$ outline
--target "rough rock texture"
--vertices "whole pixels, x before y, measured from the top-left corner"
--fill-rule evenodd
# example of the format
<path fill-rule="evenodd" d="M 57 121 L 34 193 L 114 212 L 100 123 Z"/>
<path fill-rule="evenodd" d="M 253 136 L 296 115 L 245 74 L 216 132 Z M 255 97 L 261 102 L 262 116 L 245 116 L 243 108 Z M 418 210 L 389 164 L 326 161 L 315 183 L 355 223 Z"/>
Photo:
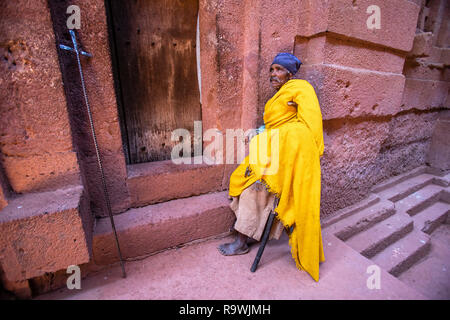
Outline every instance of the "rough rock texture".
<path fill-rule="evenodd" d="M 0 85 L 2 89 L 0 93 L 0 156 L 5 173 L 14 192 L 23 192 L 54 189 L 66 185 L 79 183 L 79 168 L 72 144 L 72 134 L 70 129 L 64 94 L 62 89 L 61 74 L 58 66 L 54 36 L 51 25 L 50 15 L 45 1 L 41 0 L 32 3 L 27 1 L 1 2 L 0 7 L 0 74 Z"/>
<path fill-rule="evenodd" d="M 427 157 L 427 163 L 431 166 L 443 170 L 450 170 L 450 118 L 445 119 L 439 119 L 436 124 L 431 141 L 430 150 Z"/>
<path fill-rule="evenodd" d="M 207 193 L 213 191 L 217 191 L 222 190 L 222 181 L 216 177 L 221 175 L 223 171 L 223 166 L 217 165 L 195 164 L 175 164 L 170 160 L 166 160 L 129 166 L 129 170 L 128 187 L 132 198 L 131 202 L 133 207 L 139 207 L 155 203 Z M 198 179 L 199 175 L 203 178 Z"/>
<path fill-rule="evenodd" d="M 72 143 L 73 135 L 71 128 L 58 60 L 50 12 L 45 1 L 17 1 L 0 3 L 0 84 L 3 88 L 0 93 L 0 255 L 1 281 L 4 287 L 24 299 L 31 295 L 28 279 L 65 268 L 70 265 L 89 261 L 93 229 L 93 220 L 81 186 L 79 163 Z"/>
<path fill-rule="evenodd" d="M 49 1 L 49 8 L 51 13 L 56 43 L 61 43 L 72 46 L 69 34 L 66 25 L 66 20 L 68 16 L 64 13 L 69 5 L 76 5 L 80 7 L 81 17 L 81 29 L 76 32 L 78 41 L 82 48 L 93 55 L 92 59 L 82 58 L 83 71 L 98 142 L 99 150 L 102 158 L 109 194 L 114 195 L 111 199 L 112 209 L 115 213 L 125 211 L 129 206 L 129 197 L 126 182 L 126 166 L 123 151 L 111 63 L 105 10 L 104 2 L 94 1 Z M 59 63 L 64 83 L 64 90 L 68 100 L 68 108 L 73 134 L 74 144 L 78 153 L 81 172 L 83 180 L 91 200 L 91 207 L 96 216 L 105 216 L 107 213 L 100 176 L 91 135 L 88 117 L 81 87 L 80 78 L 75 56 L 67 51 L 58 50 Z"/>
<path fill-rule="evenodd" d="M 304 63 L 296 77 L 310 81 L 318 95 L 324 118 L 325 152 L 322 160 L 322 218 L 367 196 L 374 183 L 425 164 L 428 152 L 443 148 L 429 145 L 434 132 L 439 135 L 438 119 L 449 106 L 449 19 L 450 14 L 448 0 L 379 1 L 381 29 L 367 29 L 369 0 L 294 1 L 256 0 L 243 1 L 199 0 L 200 56 L 203 131 L 214 129 L 225 142 L 228 129 L 247 129 L 261 126 L 264 104 L 275 93 L 270 86 L 268 70 L 274 56 L 281 51 L 295 53 Z M 75 33 L 83 49 L 93 54 L 93 59 L 82 59 L 88 93 L 114 214 L 130 217 L 131 207 L 227 189 L 230 175 L 237 164 L 201 165 L 192 168 L 167 166 L 162 163 L 127 166 L 124 153 L 109 41 L 107 8 L 104 1 L 21 1 L 5 1 L 0 4 L 0 83 L 4 89 L 0 92 L 0 159 L 5 178 L 0 188 L 0 218 L 19 193 L 51 191 L 82 183 L 87 198 L 80 205 L 91 208 L 97 218 L 104 217 L 107 213 L 74 54 L 56 48 L 59 43 L 71 45 L 66 23 L 68 6 L 75 4 L 81 8 L 81 29 Z M 74 210 L 67 216 L 76 227 L 72 230 L 61 224 L 45 224 L 50 215 L 37 216 L 45 234 L 54 228 L 70 236 L 85 233 L 84 248 L 90 248 L 93 222 L 88 209 Z M 26 271 L 25 276 L 15 282 L 16 289 L 27 294 L 29 277 L 42 277 L 35 281 L 41 286 L 46 275 Z M 85 251 L 63 257 L 53 271 L 63 268 L 62 262 L 88 261 Z M 206 213 L 198 217 L 198 225 L 207 230 L 223 230 L 224 225 L 213 225 Z M 39 258 L 24 261 L 33 270 L 39 270 Z M 163 247 L 165 231 L 158 237 L 158 250 Z M 188 218 L 176 228 L 190 229 Z M 3 270 L 6 277 L 20 269 L 8 268 Z M 39 237 L 41 230 L 32 229 L 29 236 Z M 23 219 L 24 226 L 33 225 L 34 219 Z M 110 236 L 103 246 L 115 245 Z M 144 216 L 150 229 L 153 217 Z M 29 243 L 29 253 L 38 250 Z M 208 147 L 211 142 L 205 141 L 203 147 Z"/>
<path fill-rule="evenodd" d="M 20 282 L 50 272 L 54 272 L 61 269 L 65 269 L 72 264 L 79 264 L 88 262 L 90 257 L 87 238 L 81 217 L 86 208 L 83 204 L 83 188 L 79 186 L 68 189 L 61 189 L 53 192 L 31 193 L 12 199 L 8 206 L 2 210 L 0 217 L 0 264 L 7 282 Z"/>
<path fill-rule="evenodd" d="M 8 203 L 8 197 L 10 192 L 10 188 L 6 178 L 3 172 L 3 170 L 1 166 L 0 167 L 0 210 L 2 210 Z"/>
<path fill-rule="evenodd" d="M 225 192 L 219 192 L 183 199 L 179 199 L 130 210 L 116 218 L 117 231 L 119 240 L 122 244 L 121 251 L 124 258 L 134 258 L 150 254 L 199 239 L 214 236 L 228 232 L 234 220 L 235 216 L 229 206 L 229 202 Z M 98 220 L 93 243 L 93 254 L 95 263 L 99 265 L 111 263 L 117 261 L 117 251 L 108 219 L 104 218 Z"/>
<path fill-rule="evenodd" d="M 335 12 L 347 12 L 345 8 L 336 8 L 333 3 L 329 9 L 328 33 L 307 33 L 296 37 L 294 52 L 304 63 L 299 72 L 299 77 L 309 80 L 316 89 L 324 117 L 325 153 L 322 159 L 322 214 L 326 215 L 367 196 L 371 186 L 381 180 L 406 171 L 425 163 L 434 127 L 443 108 L 448 108 L 448 69 L 434 64 L 439 63 L 445 49 L 430 46 L 435 36 L 432 32 L 415 36 L 411 24 L 423 10 L 425 3 L 418 3 L 422 9 L 412 3 L 386 2 L 380 6 L 382 26 L 380 30 L 352 29 L 345 26 Z M 356 11 L 365 8 L 370 4 L 358 1 L 354 2 Z M 393 20 L 388 17 L 396 12 L 401 14 Z M 380 36 L 386 32 L 392 32 L 389 37 Z M 423 59 L 422 63 L 417 64 L 416 59 Z M 403 26 L 398 28 L 397 21 Z"/>

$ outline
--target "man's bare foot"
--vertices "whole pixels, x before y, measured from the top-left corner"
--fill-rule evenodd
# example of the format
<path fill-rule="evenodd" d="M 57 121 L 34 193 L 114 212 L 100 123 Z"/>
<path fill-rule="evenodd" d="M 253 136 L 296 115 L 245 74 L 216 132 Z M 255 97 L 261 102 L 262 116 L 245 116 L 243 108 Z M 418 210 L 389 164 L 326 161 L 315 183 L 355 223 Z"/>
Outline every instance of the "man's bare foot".
<path fill-rule="evenodd" d="M 226 256 L 235 255 L 239 255 L 248 253 L 249 249 L 249 248 L 246 242 L 248 237 L 239 233 L 238 233 L 234 242 L 230 243 L 227 243 L 219 245 L 218 249 L 221 254 Z"/>

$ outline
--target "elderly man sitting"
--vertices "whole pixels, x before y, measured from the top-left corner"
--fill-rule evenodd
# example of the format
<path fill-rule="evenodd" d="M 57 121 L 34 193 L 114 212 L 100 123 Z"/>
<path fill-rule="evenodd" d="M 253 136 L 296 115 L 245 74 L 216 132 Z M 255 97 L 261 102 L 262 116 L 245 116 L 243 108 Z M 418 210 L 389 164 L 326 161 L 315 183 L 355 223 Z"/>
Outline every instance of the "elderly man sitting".
<path fill-rule="evenodd" d="M 320 159 L 324 150 L 321 109 L 313 87 L 306 80 L 292 79 L 302 63 L 294 55 L 287 53 L 279 53 L 270 66 L 270 82 L 277 93 L 265 104 L 264 117 L 264 130 L 251 140 L 249 154 L 232 174 L 230 180 L 229 195 L 234 198 L 231 206 L 237 218 L 234 228 L 237 232 L 235 242 L 219 245 L 219 252 L 226 256 L 244 254 L 249 251 L 247 240 L 251 238 L 259 241 L 275 198 L 279 199 L 275 211 L 278 219 L 271 229 L 271 238 L 279 238 L 284 228 L 289 229 L 289 242 L 292 254 L 298 269 L 307 271 L 317 282 L 319 278 L 319 263 L 325 261 L 322 242 L 320 219 L 321 174 Z M 270 146 L 270 150 L 265 151 L 270 162 L 252 161 L 252 155 L 259 154 L 261 145 L 260 141 L 266 141 L 266 145 Z"/>

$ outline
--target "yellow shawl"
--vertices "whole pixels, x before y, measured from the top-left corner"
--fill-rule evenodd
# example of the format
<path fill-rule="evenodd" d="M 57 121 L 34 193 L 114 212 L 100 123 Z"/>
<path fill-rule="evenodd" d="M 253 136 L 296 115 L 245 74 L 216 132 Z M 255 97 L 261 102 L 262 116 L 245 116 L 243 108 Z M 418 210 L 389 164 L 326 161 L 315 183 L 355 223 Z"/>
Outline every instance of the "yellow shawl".
<path fill-rule="evenodd" d="M 298 269 L 307 271 L 315 281 L 319 281 L 319 262 L 325 261 L 323 249 L 320 221 L 321 176 L 320 159 L 324 149 L 322 125 L 322 117 L 318 100 L 313 88 L 306 80 L 289 80 L 265 105 L 264 118 L 266 130 L 254 137 L 250 143 L 249 154 L 231 175 L 229 192 L 230 196 L 239 196 L 244 189 L 259 180 L 265 184 L 269 192 L 275 193 L 280 200 L 276 209 L 277 217 L 285 227 L 295 226 L 289 237 L 292 255 Z M 287 105 L 289 101 L 297 102 L 298 108 Z M 251 175 L 244 176 L 248 167 Z"/>

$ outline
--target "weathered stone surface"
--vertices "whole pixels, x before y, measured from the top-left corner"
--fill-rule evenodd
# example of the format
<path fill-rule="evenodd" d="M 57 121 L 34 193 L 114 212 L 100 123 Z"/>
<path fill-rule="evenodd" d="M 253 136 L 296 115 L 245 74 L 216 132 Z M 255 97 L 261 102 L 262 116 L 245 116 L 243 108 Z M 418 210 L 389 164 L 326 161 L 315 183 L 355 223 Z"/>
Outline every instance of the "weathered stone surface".
<path fill-rule="evenodd" d="M 402 101 L 401 111 L 410 109 L 427 110 L 435 108 L 442 108 L 446 101 L 450 87 L 450 82 L 413 79 L 406 78 L 405 86 Z"/>
<path fill-rule="evenodd" d="M 412 170 L 405 173 L 387 180 L 382 183 L 376 185 L 372 190 L 377 193 L 380 198 L 395 202 L 401 200 L 419 190 L 433 183 L 434 177 L 433 175 L 426 173 L 418 174 L 410 176 L 410 174 L 414 172 L 419 172 L 415 170 Z"/>
<path fill-rule="evenodd" d="M 414 3 L 405 0 L 395 1 L 384 0 L 375 2 L 369 0 L 349 1 L 344 0 L 330 1 L 321 0 L 319 1 L 302 1 L 299 10 L 299 14 L 303 13 L 299 26 L 297 34 L 303 36 L 311 36 L 323 32 L 331 32 L 357 39 L 370 42 L 406 52 L 411 50 L 415 33 L 416 25 L 420 7 Z M 367 21 L 372 14 L 366 11 L 372 5 L 377 5 L 380 9 L 380 16 L 381 20 L 380 29 L 369 29 L 367 26 Z"/>
<path fill-rule="evenodd" d="M 450 204 L 442 201 L 438 201 L 417 214 L 413 218 L 415 227 L 425 233 L 430 234 L 443 223 L 445 223 L 448 215 L 450 212 Z"/>
<path fill-rule="evenodd" d="M 19 193 L 54 190 L 69 185 L 76 185 L 80 183 L 79 169 L 75 152 L 70 151 L 63 153 L 54 153 L 38 155 L 28 155 L 24 157 L 16 156 L 13 157 L 7 156 L 3 158 L 3 162 L 6 174 L 9 178 L 9 181 L 14 191 Z"/>
<path fill-rule="evenodd" d="M 223 165 L 191 164 L 174 164 L 171 160 L 132 165 L 128 166 L 128 178 L 127 182 L 132 201 L 131 204 L 134 207 L 141 207 L 149 204 L 166 201 L 179 198 L 183 198 L 222 190 L 222 185 Z"/>
<path fill-rule="evenodd" d="M 346 243 L 367 258 L 371 258 L 413 230 L 413 220 L 406 213 L 397 213 L 380 222 L 371 228 L 360 233 L 347 240 Z"/>
<path fill-rule="evenodd" d="M 31 2 L 25 1 L 1 2 L 0 10 L 0 54 L 3 58 L 0 64 L 1 73 L 0 84 L 3 88 L 0 92 L 0 156 L 7 177 L 14 191 L 18 192 L 38 190 L 42 187 L 60 187 L 60 180 L 76 183 L 79 169 L 72 151 L 72 138 L 57 58 L 54 35 L 46 1 Z"/>
<path fill-rule="evenodd" d="M 122 140 L 118 112 L 118 108 L 114 85 L 113 71 L 111 63 L 111 52 L 108 39 L 108 29 L 106 15 L 105 2 L 90 1 L 72 1 L 70 5 L 78 5 L 82 14 L 81 19 L 81 29 L 76 32 L 79 45 L 86 51 L 93 55 L 93 59 L 82 58 L 83 72 L 97 138 L 98 146 L 105 172 L 107 187 L 110 192 L 112 209 L 113 213 L 122 212 L 128 208 L 130 201 L 126 184 L 126 163 L 122 145 Z M 80 82 L 79 72 L 74 55 L 66 51 L 59 50 L 58 53 L 65 91 L 67 98 L 74 143 L 79 156 L 82 179 L 91 198 L 92 207 L 94 214 L 100 216 L 104 214 L 104 204 L 103 187 L 100 179 L 88 117 Z M 53 29 L 57 43 L 71 45 L 71 40 L 66 26 L 67 16 L 65 12 L 69 4 L 66 1 L 58 2 L 49 2 L 49 10 L 52 16 Z"/>
<path fill-rule="evenodd" d="M 398 241 L 392 244 L 373 257 L 373 261 L 379 266 L 395 276 L 399 276 L 403 272 L 408 269 L 422 258 L 429 252 L 431 245 L 430 237 L 420 231 L 414 230 Z"/>
<path fill-rule="evenodd" d="M 299 77 L 305 79 L 311 83 L 316 90 L 322 110 L 322 115 L 324 120 L 349 117 L 353 118 L 374 115 L 378 116 L 385 115 L 393 115 L 399 112 L 405 79 L 403 75 L 399 74 L 377 72 L 361 69 L 331 65 L 318 64 L 318 65 L 306 66 L 302 67 L 299 73 Z"/>
<path fill-rule="evenodd" d="M 86 207 L 82 205 L 83 188 L 79 186 L 68 189 L 62 189 L 50 192 L 40 193 L 32 193 L 15 198 L 1 211 L 0 220 L 0 264 L 7 280 L 12 282 L 21 281 L 42 275 L 47 272 L 53 272 L 66 268 L 70 265 L 75 265 L 88 262 L 90 255 L 85 232 L 81 216 L 87 213 L 80 211 Z"/>
<path fill-rule="evenodd" d="M 450 69 L 448 68 L 440 67 L 438 68 L 433 64 L 428 63 L 420 59 L 416 60 L 406 60 L 403 72 L 406 78 L 411 78 L 427 80 L 441 81 L 445 81 L 450 82 Z"/>
<path fill-rule="evenodd" d="M 9 281 L 9 280 L 5 278 L 4 274 L 0 274 L 0 280 L 3 287 L 6 290 L 10 293 L 13 294 L 15 298 L 22 299 L 31 299 L 32 297 L 32 291 L 28 280 L 16 281 Z M 2 299 L 4 299 L 3 296 Z"/>
<path fill-rule="evenodd" d="M 216 235 L 229 231 L 235 217 L 229 206 L 230 200 L 227 199 L 226 192 L 219 192 L 183 199 L 179 199 L 136 209 L 132 209 L 115 217 L 115 223 L 121 247 L 121 251 L 124 258 L 134 258 L 153 253 L 174 246 L 183 244 L 194 240 Z M 104 218 L 97 221 L 94 239 L 93 248 L 94 260 L 96 264 L 106 264 L 118 261 L 118 255 L 109 220 Z"/>
<path fill-rule="evenodd" d="M 439 112 L 432 112 L 428 113 L 412 113 L 400 114 L 393 117 L 389 123 L 388 135 L 382 144 L 382 148 L 385 149 L 391 148 L 397 146 L 430 139 L 439 116 Z"/>
<path fill-rule="evenodd" d="M 328 31 L 343 34 L 347 36 L 379 44 L 404 51 L 410 51 L 413 41 L 415 33 L 417 18 L 419 13 L 420 7 L 406 0 L 396 1 L 382 0 L 384 1 L 377 1 L 376 5 L 380 8 L 380 16 L 381 20 L 380 29 L 375 29 L 369 30 L 367 27 L 367 21 L 371 14 L 366 11 L 372 5 L 374 5 L 373 1 L 368 0 L 356 1 L 351 1 L 340 0 L 330 2 L 330 7 L 328 15 Z"/>
<path fill-rule="evenodd" d="M 436 124 L 432 137 L 429 151 L 427 155 L 427 162 L 430 166 L 444 170 L 450 170 L 450 119 L 439 119 Z"/>
<path fill-rule="evenodd" d="M 3 174 L 1 166 L 0 167 L 0 210 L 7 206 L 8 202 L 7 197 L 8 199 L 9 193 L 9 184 L 7 183 L 5 175 Z"/>
<path fill-rule="evenodd" d="M 126 173 L 126 167 L 122 166 L 124 159 L 123 157 L 116 153 L 105 155 L 101 155 L 103 169 L 108 193 L 110 198 L 113 214 L 123 212 L 130 207 L 130 197 L 127 186 Z M 89 194 L 91 206 L 94 215 L 99 217 L 108 215 L 105 197 L 99 168 L 96 156 L 91 156 L 83 159 L 79 167 L 83 168 L 85 176 L 84 178 L 87 191 Z"/>
<path fill-rule="evenodd" d="M 343 66 L 360 69 L 366 69 L 375 71 L 397 73 L 402 73 L 404 61 L 404 55 L 381 48 L 377 46 L 359 42 L 345 37 L 341 38 L 334 34 L 324 34 L 324 36 L 310 38 L 300 37 L 296 37 L 295 41 L 294 54 L 301 58 L 304 65 L 311 65 L 323 63 L 326 64 Z"/>
<path fill-rule="evenodd" d="M 450 48 L 441 48 L 441 57 L 440 62 L 441 62 L 446 65 L 450 65 Z"/>
<path fill-rule="evenodd" d="M 202 118 L 204 130 L 215 128 L 222 130 L 228 128 L 239 127 L 241 123 L 241 107 L 242 99 L 241 90 L 236 89 L 242 87 L 243 43 L 242 37 L 244 17 L 243 2 L 234 0 L 224 3 L 220 1 L 214 0 L 212 1 L 200 1 L 199 11 L 200 21 L 200 32 L 202 91 Z"/>
<path fill-rule="evenodd" d="M 0 210 L 1 210 L 5 207 L 6 207 L 8 203 L 5 195 L 2 188 L 0 188 Z"/>
<path fill-rule="evenodd" d="M 422 32 L 424 33 L 419 33 L 415 35 L 412 50 L 408 53 L 408 57 L 414 57 L 429 56 L 432 47 L 432 43 L 433 33 L 431 32 Z"/>
<path fill-rule="evenodd" d="M 357 202 L 368 195 L 372 186 L 384 179 L 397 175 L 425 164 L 425 160 L 430 144 L 430 137 L 439 112 L 418 114 L 412 113 L 398 115 L 393 117 L 377 118 L 365 121 L 359 120 L 333 120 L 324 122 L 325 137 L 325 146 L 324 155 L 321 160 L 322 174 L 322 214 L 326 215 Z"/>

